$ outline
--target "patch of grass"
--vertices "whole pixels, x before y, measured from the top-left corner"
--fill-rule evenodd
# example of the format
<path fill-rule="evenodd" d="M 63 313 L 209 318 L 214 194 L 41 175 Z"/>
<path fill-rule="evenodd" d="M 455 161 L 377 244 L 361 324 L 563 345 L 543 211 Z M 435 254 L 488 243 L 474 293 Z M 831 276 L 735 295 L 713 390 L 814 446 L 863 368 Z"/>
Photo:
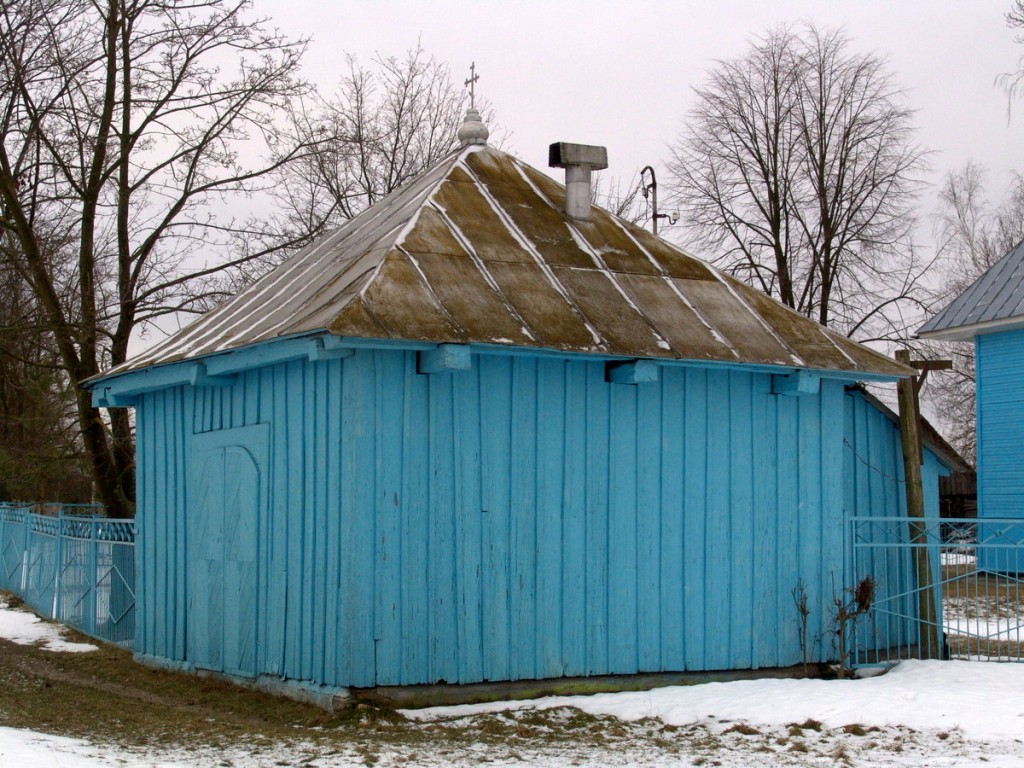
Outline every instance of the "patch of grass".
<path fill-rule="evenodd" d="M 248 750 L 270 748 L 302 742 L 358 755 L 369 764 L 376 762 L 380 747 L 404 753 L 442 746 L 457 749 L 483 741 L 497 744 L 547 742 L 592 726 L 604 734 L 625 732 L 619 719 L 591 717 L 576 710 L 565 710 L 550 716 L 525 712 L 526 723 L 492 717 L 472 724 L 413 723 L 387 707 L 360 704 L 332 713 L 308 704 L 283 699 L 217 680 L 146 668 L 133 662 L 129 652 L 103 644 L 96 652 L 75 654 L 55 653 L 0 640 L 0 690 L 19 707 L 0 707 L 0 725 L 96 740 L 98 733 L 104 741 L 128 747 L 189 746 L 196 750 L 238 745 Z"/>
<path fill-rule="evenodd" d="M 745 723 L 738 723 L 723 731 L 723 734 L 737 733 L 748 736 L 756 736 L 763 735 L 761 731 Z"/>
<path fill-rule="evenodd" d="M 685 735 L 685 744 L 690 750 L 701 752 L 716 752 L 724 746 L 722 739 L 714 733 L 698 723 L 687 728 Z"/>
<path fill-rule="evenodd" d="M 5 592 L 0 596 L 0 600 L 10 608 L 15 609 L 21 608 L 24 604 L 22 598 L 15 594 Z"/>
<path fill-rule="evenodd" d="M 152 669 L 135 664 L 128 652 L 108 645 L 86 654 L 53 653 L 0 640 L 0 724 L 122 745 L 127 749 L 154 747 L 192 748 L 196 764 L 213 765 L 235 759 L 233 748 L 268 765 L 287 753 L 279 765 L 329 764 L 333 762 L 360 762 L 367 766 L 414 765 L 479 755 L 479 761 L 510 762 L 525 756 L 556 757 L 558 764 L 602 764 L 605 757 L 627 755 L 630 763 L 650 765 L 663 764 L 684 754 L 692 765 L 714 766 L 742 748 L 762 761 L 761 752 L 774 752 L 779 760 L 806 761 L 800 754 L 813 753 L 814 760 L 827 757 L 823 749 L 841 749 L 830 740 L 842 733 L 862 736 L 880 729 L 851 724 L 830 732 L 827 747 L 810 732 L 822 732 L 822 722 L 812 719 L 788 725 L 788 735 L 775 727 L 763 731 L 739 720 L 668 725 L 652 717 L 628 723 L 610 716 L 592 715 L 570 706 L 544 710 L 533 708 L 423 722 L 409 719 L 385 706 L 359 702 L 336 713 L 211 679 Z M 864 742 L 857 742 L 853 751 L 868 747 Z"/>
<path fill-rule="evenodd" d="M 835 761 L 847 765 L 853 765 L 852 757 L 844 744 L 840 743 L 833 750 L 830 754 L 831 758 Z"/>

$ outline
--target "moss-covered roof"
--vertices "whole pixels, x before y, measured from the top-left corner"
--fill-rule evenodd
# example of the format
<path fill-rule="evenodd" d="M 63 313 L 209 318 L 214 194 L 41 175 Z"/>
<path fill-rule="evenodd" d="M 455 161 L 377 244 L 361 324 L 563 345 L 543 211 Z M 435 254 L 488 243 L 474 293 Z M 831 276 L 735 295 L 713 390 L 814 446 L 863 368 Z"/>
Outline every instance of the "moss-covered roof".
<path fill-rule="evenodd" d="M 903 376 L 910 372 L 894 361 L 821 326 L 647 232 L 595 206 L 588 222 L 564 216 L 564 188 L 541 172 L 494 148 L 472 145 L 455 152 L 330 235 L 313 244 L 193 324 L 108 374 L 222 352 L 284 337 L 324 330 L 339 336 L 446 343 L 481 343 L 619 356 L 760 364 Z"/>

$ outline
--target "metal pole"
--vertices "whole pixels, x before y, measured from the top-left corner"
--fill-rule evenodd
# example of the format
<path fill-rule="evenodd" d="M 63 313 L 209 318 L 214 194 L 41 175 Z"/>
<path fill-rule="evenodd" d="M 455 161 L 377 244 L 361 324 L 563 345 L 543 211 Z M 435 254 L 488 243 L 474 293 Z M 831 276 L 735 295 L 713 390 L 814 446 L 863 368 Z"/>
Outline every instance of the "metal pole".
<path fill-rule="evenodd" d="M 652 205 L 652 230 L 654 235 L 658 235 L 658 221 L 659 217 L 657 203 L 657 185 L 655 172 L 652 166 L 648 165 L 641 170 L 641 190 L 646 199 L 650 193 Z M 651 184 L 644 185 L 644 174 L 649 172 L 651 177 Z"/>
<path fill-rule="evenodd" d="M 652 202 L 652 227 L 654 236 L 658 234 L 658 221 L 659 217 L 658 213 L 657 194 L 657 185 L 654 179 L 653 168 L 652 171 L 651 196 Z"/>

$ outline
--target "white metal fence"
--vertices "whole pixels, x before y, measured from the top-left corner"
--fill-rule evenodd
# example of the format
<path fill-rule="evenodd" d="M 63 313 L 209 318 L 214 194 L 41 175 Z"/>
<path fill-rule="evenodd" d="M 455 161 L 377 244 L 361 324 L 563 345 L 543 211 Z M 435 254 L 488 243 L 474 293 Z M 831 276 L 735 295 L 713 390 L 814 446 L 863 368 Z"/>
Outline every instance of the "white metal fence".
<path fill-rule="evenodd" d="M 954 658 L 1007 661 L 1024 661 L 1024 519 L 989 518 L 913 520 L 905 517 L 863 517 L 853 519 L 853 576 L 857 580 L 870 576 L 876 590 L 872 610 L 859 619 L 852 637 L 851 655 L 855 665 L 885 664 L 901 658 Z"/>
<path fill-rule="evenodd" d="M 0 588 L 14 593 L 41 615 L 60 621 L 94 637 L 130 647 L 134 638 L 135 614 L 135 525 L 133 520 L 112 520 L 101 516 L 102 508 L 82 505 L 47 506 L 41 514 L 36 506 L 0 503 Z"/>

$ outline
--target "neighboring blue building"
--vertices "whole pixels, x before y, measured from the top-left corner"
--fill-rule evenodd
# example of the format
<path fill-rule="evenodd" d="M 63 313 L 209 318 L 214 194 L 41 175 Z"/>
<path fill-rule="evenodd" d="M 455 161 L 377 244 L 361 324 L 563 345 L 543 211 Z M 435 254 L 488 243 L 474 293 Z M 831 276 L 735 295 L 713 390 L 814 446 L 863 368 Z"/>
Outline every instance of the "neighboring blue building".
<path fill-rule="evenodd" d="M 978 514 L 980 518 L 1024 518 L 1024 243 L 1020 243 L 993 265 L 947 307 L 918 330 L 918 335 L 925 339 L 973 341 L 975 349 L 976 414 L 976 435 Z M 978 566 L 995 570 L 1024 571 L 1018 550 L 993 549 L 984 554 Z M 1011 538 L 1018 538 L 1018 534 L 1011 532 Z"/>
<path fill-rule="evenodd" d="M 832 590 L 847 583 L 847 520 L 850 513 L 900 514 L 898 434 L 852 383 L 909 376 L 911 370 L 820 326 L 630 224 L 589 205 L 588 171 L 605 162 L 598 148 L 556 144 L 552 161 L 569 168 L 570 190 L 485 143 L 480 123 L 460 130 L 465 145 L 416 179 L 152 350 L 89 383 L 96 404 L 136 407 L 139 523 L 137 654 L 159 664 L 327 686 L 459 683 L 644 672 L 784 667 L 802 660 L 792 589 L 802 579 L 811 597 L 812 658 L 834 657 L 827 630 Z M 928 460 L 925 481 L 934 486 L 942 463 Z"/>

